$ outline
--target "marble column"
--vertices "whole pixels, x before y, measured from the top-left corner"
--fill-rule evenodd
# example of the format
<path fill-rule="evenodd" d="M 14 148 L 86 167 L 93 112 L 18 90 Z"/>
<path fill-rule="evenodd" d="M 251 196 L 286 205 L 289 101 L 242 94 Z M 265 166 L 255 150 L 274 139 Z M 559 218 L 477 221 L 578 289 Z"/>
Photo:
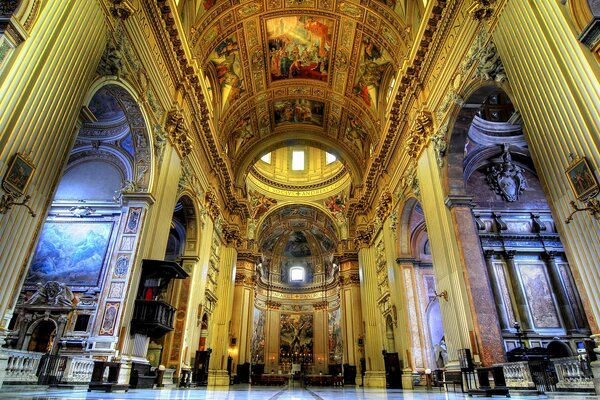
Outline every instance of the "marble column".
<path fill-rule="evenodd" d="M 525 294 L 521 286 L 519 276 L 519 272 L 514 258 L 515 258 L 516 251 L 512 250 L 507 250 L 505 253 L 506 265 L 507 263 L 508 276 L 515 301 L 516 311 L 516 317 L 523 331 L 533 332 L 534 327 L 525 296 Z"/>
<path fill-rule="evenodd" d="M 565 328 L 568 333 L 577 333 L 577 326 L 575 322 L 573 311 L 560 275 L 560 268 L 556 262 L 556 252 L 552 251 L 547 251 L 546 253 L 547 269 L 551 284 L 552 290 L 556 297 L 562 319 L 565 325 Z"/>
<path fill-rule="evenodd" d="M 465 265 L 465 278 L 467 282 L 467 291 L 472 310 L 474 327 L 474 333 L 480 360 L 484 366 L 490 366 L 494 364 L 505 362 L 503 341 L 498 313 L 490 277 L 484 258 L 472 210 L 472 199 L 468 197 L 448 196 L 445 202 L 450 209 L 455 228 L 456 238 L 458 242 L 458 248 Z"/>
<path fill-rule="evenodd" d="M 460 368 L 457 349 L 470 348 L 473 355 L 480 354 L 474 336 L 474 311 L 472 307 L 472 299 L 468 291 L 469 277 L 463 254 L 459 248 L 460 241 L 457 224 L 462 224 L 445 204 L 446 199 L 433 146 L 429 146 L 423 153 L 417 163 L 417 173 L 421 196 L 421 202 L 431 246 L 431 250 L 437 290 L 440 295 L 446 291 L 447 296 L 439 298 L 440 308 L 448 352 L 449 361 L 445 368 L 456 371 Z"/>
<path fill-rule="evenodd" d="M 511 325 L 508 316 L 507 310 L 507 306 L 504 302 L 503 296 L 500 291 L 500 287 L 493 262 L 493 258 L 495 253 L 493 250 L 484 250 L 485 259 L 488 271 L 488 275 L 494 298 L 495 302 L 501 329 L 506 332 L 510 331 Z"/>
<path fill-rule="evenodd" d="M 383 345 L 383 337 L 381 323 L 377 301 L 378 288 L 377 279 L 375 251 L 373 247 L 369 247 L 367 243 L 363 242 L 361 247 L 358 252 L 360 273 L 360 280 L 361 298 L 363 319 L 365 323 L 364 342 L 366 365 L 366 371 L 364 381 L 365 387 L 386 387 L 386 382 L 384 360 L 382 355 Z"/>
<path fill-rule="evenodd" d="M 233 297 L 234 291 L 237 250 L 233 243 L 229 242 L 221 247 L 218 280 L 217 299 L 217 305 L 213 319 L 213 329 L 211 333 L 211 344 L 212 352 L 209 365 L 208 382 L 208 386 L 229 386 L 229 376 L 227 372 L 227 365 L 228 351 L 230 336 L 229 326 L 232 314 Z"/>

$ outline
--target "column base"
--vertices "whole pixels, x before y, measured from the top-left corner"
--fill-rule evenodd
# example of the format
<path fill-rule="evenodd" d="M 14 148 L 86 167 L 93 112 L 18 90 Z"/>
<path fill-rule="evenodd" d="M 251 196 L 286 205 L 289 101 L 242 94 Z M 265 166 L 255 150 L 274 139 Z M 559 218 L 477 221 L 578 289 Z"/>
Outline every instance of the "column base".
<path fill-rule="evenodd" d="M 597 395 L 600 394 L 600 361 L 593 361 L 595 362 L 591 362 L 591 367 L 593 376 L 593 380 L 595 391 Z"/>
<path fill-rule="evenodd" d="M 366 371 L 364 378 L 364 387 L 370 387 L 385 388 L 387 385 L 385 371 Z"/>
<path fill-rule="evenodd" d="M 226 370 L 209 370 L 208 377 L 208 386 L 229 386 L 230 382 L 230 378 Z"/>
<path fill-rule="evenodd" d="M 413 390 L 413 374 L 411 369 L 409 368 L 405 368 L 404 370 L 403 368 L 402 379 L 402 389 L 405 390 Z"/>

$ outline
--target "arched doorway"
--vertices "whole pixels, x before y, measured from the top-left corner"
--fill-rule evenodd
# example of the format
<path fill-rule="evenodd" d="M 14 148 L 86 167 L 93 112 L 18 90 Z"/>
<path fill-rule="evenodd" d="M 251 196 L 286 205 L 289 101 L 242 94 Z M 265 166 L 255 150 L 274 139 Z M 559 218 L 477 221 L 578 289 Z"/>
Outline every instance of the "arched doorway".
<path fill-rule="evenodd" d="M 436 295 L 436 282 L 431 251 L 424 214 L 419 200 L 415 198 L 409 198 L 404 204 L 398 224 L 398 252 L 400 256 L 397 261 L 402 272 L 406 293 L 407 311 L 409 315 L 408 324 L 411 351 L 415 370 L 422 372 L 426 369 L 436 369 L 436 351 L 444 334 L 440 310 Z"/>
<path fill-rule="evenodd" d="M 7 342 L 10 347 L 27 348 L 23 339 L 29 322 L 48 317 L 56 321 L 62 321 L 55 330 L 55 352 L 60 353 L 65 343 L 69 343 L 69 355 L 82 354 L 95 345 L 88 340 L 104 328 L 103 335 L 116 337 L 119 306 L 115 306 L 125 295 L 130 272 L 129 263 L 136 248 L 134 240 L 127 241 L 128 246 L 117 246 L 127 214 L 127 206 L 123 199 L 124 194 L 144 191 L 149 187 L 151 171 L 151 144 L 141 110 L 128 90 L 120 84 L 105 82 L 91 92 L 81 117 L 81 126 L 57 188 L 46 220 L 39 236 L 16 308 L 18 314 Z M 114 350 L 109 346 L 101 355 L 112 355 Z M 113 307 L 104 308 L 108 297 Z M 114 262 L 114 274 L 108 272 L 111 268 Z"/>
<path fill-rule="evenodd" d="M 473 201 L 472 214 L 475 222 L 500 325 L 504 350 L 509 351 L 519 346 L 516 324 L 527 332 L 529 340 L 526 344 L 531 347 L 546 347 L 553 337 L 559 337 L 575 348 L 575 342 L 590 334 L 566 256 L 522 129 L 523 123 L 507 92 L 497 86 L 486 86 L 473 91 L 458 114 L 452 130 L 448 156 L 448 186 L 452 195 L 472 197 Z"/>
<path fill-rule="evenodd" d="M 27 351 L 46 353 L 51 353 L 53 348 L 57 329 L 56 324 L 51 319 L 46 321 L 41 321 L 33 325 L 29 340 L 27 347 Z"/>
<path fill-rule="evenodd" d="M 259 223 L 257 241 L 261 254 L 260 262 L 257 267 L 257 281 L 255 303 L 255 322 L 251 359 L 256 362 L 252 368 L 278 372 L 303 371 L 307 373 L 327 373 L 333 370 L 341 372 L 342 354 L 339 292 L 338 265 L 334 262 L 337 242 L 337 229 L 333 221 L 324 211 L 309 205 L 288 205 L 271 210 Z"/>
<path fill-rule="evenodd" d="M 174 368 L 177 376 L 182 364 L 188 364 L 195 356 L 194 345 L 190 345 L 193 336 L 191 332 L 186 335 L 186 331 L 190 331 L 189 327 L 194 325 L 191 320 L 190 306 L 192 308 L 192 286 L 194 282 L 194 272 L 197 259 L 198 233 L 195 204 L 191 197 L 187 193 L 182 195 L 176 203 L 171 222 L 165 255 L 165 260 L 178 262 L 189 276 L 185 279 L 172 282 L 166 295 L 167 302 L 177 308 L 173 325 L 174 329 L 162 338 L 153 341 L 162 345 L 161 364 Z"/>

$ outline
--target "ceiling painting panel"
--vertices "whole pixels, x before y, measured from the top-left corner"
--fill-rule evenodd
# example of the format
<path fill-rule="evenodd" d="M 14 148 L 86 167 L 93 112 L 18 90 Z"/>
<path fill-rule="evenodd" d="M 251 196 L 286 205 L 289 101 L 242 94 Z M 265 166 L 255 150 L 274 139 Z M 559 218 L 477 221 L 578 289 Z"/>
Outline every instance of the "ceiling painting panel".
<path fill-rule="evenodd" d="M 328 18 L 308 16 L 281 16 L 266 21 L 266 31 L 269 55 L 269 69 L 271 81 L 291 79 L 311 79 L 326 82 L 328 81 L 332 46 L 332 36 L 334 28 L 334 21 Z"/>
<path fill-rule="evenodd" d="M 323 126 L 324 103 L 318 101 L 303 99 L 297 99 L 293 100 L 277 100 L 273 102 L 275 126 L 278 126 L 292 124 L 306 124 L 319 126 Z"/>
<path fill-rule="evenodd" d="M 218 82 L 222 110 L 228 107 L 229 103 L 237 99 L 245 89 L 245 85 L 243 77 L 242 65 L 240 57 L 240 50 L 235 34 L 219 43 L 211 54 L 210 61 L 216 70 L 216 75 Z"/>
<path fill-rule="evenodd" d="M 386 55 L 385 51 L 368 36 L 364 36 L 361 45 L 361 53 L 357 76 L 353 89 L 353 93 L 359 97 L 367 107 L 373 110 L 377 110 L 379 101 L 379 95 L 382 79 L 385 73 L 391 66 L 390 58 Z"/>

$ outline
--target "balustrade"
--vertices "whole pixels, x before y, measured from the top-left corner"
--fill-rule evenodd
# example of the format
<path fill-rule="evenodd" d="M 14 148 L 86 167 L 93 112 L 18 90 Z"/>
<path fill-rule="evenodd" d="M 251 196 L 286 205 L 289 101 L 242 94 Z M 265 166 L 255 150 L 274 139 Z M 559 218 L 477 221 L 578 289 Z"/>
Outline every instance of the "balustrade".
<path fill-rule="evenodd" d="M 535 390 L 536 387 L 527 361 L 519 361 L 510 363 L 502 364 L 503 371 L 507 387 L 510 389 Z"/>
<path fill-rule="evenodd" d="M 88 384 L 91 380 L 93 370 L 94 366 L 94 360 L 90 358 L 78 357 L 67 357 L 67 360 L 63 378 L 64 383 L 73 383 Z"/>
<path fill-rule="evenodd" d="M 5 383 L 23 383 L 36 384 L 38 379 L 36 374 L 43 355 L 43 353 L 9 349 L 2 349 L 3 352 L 8 355 Z"/>
<path fill-rule="evenodd" d="M 552 359 L 551 361 L 554 365 L 558 379 L 556 386 L 557 389 L 562 390 L 585 390 L 594 391 L 593 377 L 589 363 L 576 357 L 569 357 L 567 358 Z"/>

